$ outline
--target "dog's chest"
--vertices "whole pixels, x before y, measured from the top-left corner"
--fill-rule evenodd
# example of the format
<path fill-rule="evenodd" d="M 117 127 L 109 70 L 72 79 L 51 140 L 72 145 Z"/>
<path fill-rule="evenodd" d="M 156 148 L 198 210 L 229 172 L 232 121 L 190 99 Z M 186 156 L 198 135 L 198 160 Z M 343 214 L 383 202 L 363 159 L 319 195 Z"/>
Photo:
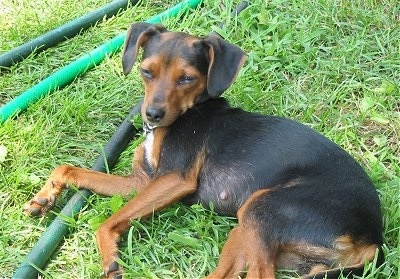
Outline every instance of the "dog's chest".
<path fill-rule="evenodd" d="M 155 132 L 151 131 L 147 133 L 147 134 L 143 144 L 144 148 L 144 159 L 146 163 L 145 165 L 149 166 L 152 169 L 150 170 L 154 170 L 153 152 L 154 140 L 154 133 Z"/>
<path fill-rule="evenodd" d="M 194 132 L 193 128 L 187 129 L 184 127 L 178 127 L 182 129 L 174 129 L 173 125 L 172 127 L 158 127 L 148 132 L 144 141 L 142 144 L 143 150 L 143 158 L 145 170 L 150 177 L 155 178 L 164 174 L 174 172 L 185 174 L 190 171 L 196 162 L 201 159 L 202 152 L 204 145 L 204 134 L 201 136 Z"/>

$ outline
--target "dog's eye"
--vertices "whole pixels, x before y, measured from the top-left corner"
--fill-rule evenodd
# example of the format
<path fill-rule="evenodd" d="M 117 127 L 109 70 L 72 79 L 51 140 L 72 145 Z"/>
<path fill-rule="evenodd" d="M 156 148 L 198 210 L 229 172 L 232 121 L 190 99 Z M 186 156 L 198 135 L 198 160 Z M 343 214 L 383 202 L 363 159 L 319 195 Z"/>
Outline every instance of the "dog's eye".
<path fill-rule="evenodd" d="M 141 72 L 144 77 L 151 80 L 152 78 L 153 80 L 153 73 L 152 75 L 151 71 L 147 70 L 148 69 L 141 68 Z"/>
<path fill-rule="evenodd" d="M 180 78 L 177 82 L 178 85 L 183 85 L 188 84 L 194 81 L 196 79 L 193 77 L 188 76 L 184 76 Z"/>

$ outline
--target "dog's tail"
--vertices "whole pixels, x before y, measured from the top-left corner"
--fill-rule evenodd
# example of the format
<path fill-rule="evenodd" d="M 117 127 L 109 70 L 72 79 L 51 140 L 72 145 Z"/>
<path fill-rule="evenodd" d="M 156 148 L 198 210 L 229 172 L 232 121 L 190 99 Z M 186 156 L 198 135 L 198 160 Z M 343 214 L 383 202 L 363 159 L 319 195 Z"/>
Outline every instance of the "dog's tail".
<path fill-rule="evenodd" d="M 349 278 L 354 278 L 354 276 L 358 276 L 360 277 L 364 275 L 366 273 L 364 269 L 365 265 L 363 264 L 359 264 L 361 265 L 357 265 L 343 268 L 336 268 L 326 271 L 312 275 L 307 275 L 300 278 L 305 279 L 328 279 Z M 380 248 L 373 262 L 373 265 L 378 268 L 383 265 L 384 261 L 384 255 L 382 249 L 383 248 Z"/>

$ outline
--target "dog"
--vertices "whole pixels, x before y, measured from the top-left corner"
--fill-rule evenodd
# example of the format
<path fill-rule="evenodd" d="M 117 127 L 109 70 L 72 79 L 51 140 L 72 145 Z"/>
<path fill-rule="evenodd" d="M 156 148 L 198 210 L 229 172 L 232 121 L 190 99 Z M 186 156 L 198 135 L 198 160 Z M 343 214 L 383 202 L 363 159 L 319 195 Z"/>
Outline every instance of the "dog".
<path fill-rule="evenodd" d="M 45 185 L 23 209 L 30 215 L 42 215 L 52 208 L 58 195 L 69 184 L 104 195 L 127 195 L 135 190 L 136 196 L 101 225 L 96 234 L 97 242 L 102 259 L 103 275 L 108 278 L 120 278 L 123 272 L 117 262 L 119 237 L 129 228 L 131 219 L 146 218 L 178 201 L 188 204 L 201 203 L 205 208 L 211 205 L 218 214 L 238 217 L 238 226 L 232 229 L 222 250 L 217 269 L 206 278 L 236 278 L 241 275 L 250 278 L 275 278 L 276 269 L 292 270 L 303 278 L 338 278 L 340 273 L 349 275 L 362 271 L 366 263 L 382 258 L 382 219 L 379 199 L 375 188 L 364 170 L 351 156 L 334 143 L 305 125 L 282 117 L 262 115 L 231 107 L 221 95 L 234 81 L 245 60 L 245 51 L 214 34 L 202 38 L 179 32 L 170 32 L 160 24 L 136 23 L 128 29 L 122 57 L 123 72 L 127 76 L 132 69 L 140 50 L 143 49 L 140 73 L 145 89 L 141 113 L 147 135 L 142 144 L 135 150 L 132 175 L 124 176 L 106 174 L 67 165 L 60 166 L 53 171 Z"/>

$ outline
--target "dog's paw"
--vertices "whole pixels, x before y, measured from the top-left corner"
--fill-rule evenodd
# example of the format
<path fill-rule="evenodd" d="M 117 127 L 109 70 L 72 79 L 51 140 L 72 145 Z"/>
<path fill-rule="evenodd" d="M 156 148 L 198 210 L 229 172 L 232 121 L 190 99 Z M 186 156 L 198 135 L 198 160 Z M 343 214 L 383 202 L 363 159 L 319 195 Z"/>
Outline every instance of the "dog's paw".
<path fill-rule="evenodd" d="M 104 278 L 117 279 L 121 279 L 123 278 L 122 274 L 122 270 L 120 268 L 119 264 L 114 259 L 108 266 L 103 269 L 103 276 Z"/>
<path fill-rule="evenodd" d="M 23 210 L 27 215 L 32 216 L 39 216 L 44 214 L 48 211 L 54 207 L 55 203 L 57 197 L 65 186 L 65 183 L 58 182 L 49 180 L 41 190 L 28 202 L 27 202 L 23 208 Z"/>

